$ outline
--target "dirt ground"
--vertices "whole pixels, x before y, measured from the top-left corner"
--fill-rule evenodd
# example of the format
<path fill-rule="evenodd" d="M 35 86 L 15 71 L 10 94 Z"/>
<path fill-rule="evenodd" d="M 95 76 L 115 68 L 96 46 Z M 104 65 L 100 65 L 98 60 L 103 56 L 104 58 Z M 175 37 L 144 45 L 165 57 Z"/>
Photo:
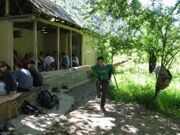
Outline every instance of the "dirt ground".
<path fill-rule="evenodd" d="M 68 94 L 75 97 L 75 104 L 72 111 L 61 117 L 60 121 L 47 131 L 47 134 L 52 135 L 52 134 L 57 135 L 102 135 L 100 134 L 107 135 L 133 135 L 131 134 L 138 135 L 180 135 L 180 120 L 178 119 L 175 120 L 158 113 L 159 112 L 153 112 L 138 104 L 133 104 L 117 103 L 113 101 L 108 100 L 106 104 L 106 112 L 102 112 L 99 107 L 100 99 L 97 99 L 95 89 L 94 82 L 90 82 L 83 85 L 77 87 L 73 89 Z"/>

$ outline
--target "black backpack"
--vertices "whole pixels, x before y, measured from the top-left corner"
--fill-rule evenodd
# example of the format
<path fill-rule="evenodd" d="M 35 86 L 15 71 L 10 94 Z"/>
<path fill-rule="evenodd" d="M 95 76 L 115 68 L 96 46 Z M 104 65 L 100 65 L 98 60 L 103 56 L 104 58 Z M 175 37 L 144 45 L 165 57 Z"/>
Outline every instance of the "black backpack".
<path fill-rule="evenodd" d="M 50 109 L 54 107 L 55 105 L 57 110 L 59 107 L 59 98 L 55 95 L 51 95 L 51 93 L 47 90 L 43 90 L 39 93 L 38 98 L 38 102 L 40 106 L 45 108 Z"/>
<path fill-rule="evenodd" d="M 33 115 L 37 116 L 42 113 L 41 112 L 37 107 L 36 107 L 32 105 L 27 101 L 25 100 L 21 106 L 21 109 L 24 114 Z"/>

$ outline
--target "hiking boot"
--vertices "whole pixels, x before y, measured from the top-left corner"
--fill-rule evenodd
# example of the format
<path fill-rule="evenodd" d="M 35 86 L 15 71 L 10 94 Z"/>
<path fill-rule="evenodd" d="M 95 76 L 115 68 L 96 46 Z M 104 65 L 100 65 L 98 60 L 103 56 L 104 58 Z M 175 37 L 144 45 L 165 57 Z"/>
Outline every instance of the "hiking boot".
<path fill-rule="evenodd" d="M 106 111 L 104 107 L 100 107 L 103 112 L 105 112 Z"/>

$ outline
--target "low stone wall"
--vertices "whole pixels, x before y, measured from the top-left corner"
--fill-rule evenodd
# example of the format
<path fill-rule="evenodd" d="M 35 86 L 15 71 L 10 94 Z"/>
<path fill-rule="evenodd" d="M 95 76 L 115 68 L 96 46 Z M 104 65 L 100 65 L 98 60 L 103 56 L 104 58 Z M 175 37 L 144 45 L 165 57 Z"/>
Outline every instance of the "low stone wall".
<path fill-rule="evenodd" d="M 47 72 L 43 72 L 44 84 L 48 84 L 50 87 L 51 88 L 58 87 L 62 87 L 64 85 L 69 87 L 67 88 L 71 88 L 73 87 L 84 83 L 90 80 L 89 79 L 87 72 L 89 66 L 82 66 L 80 67 L 74 68 L 66 70 L 53 71 Z"/>
<path fill-rule="evenodd" d="M 20 112 L 21 114 L 21 106 L 24 100 L 26 100 L 30 102 L 31 104 L 36 105 L 37 105 L 37 96 L 41 89 L 49 90 L 50 91 L 54 88 L 56 87 L 61 88 L 63 85 L 68 86 L 69 90 L 73 87 L 85 83 L 90 80 L 89 79 L 88 74 L 87 75 L 88 66 L 84 66 L 80 67 L 67 70 L 54 71 L 48 72 L 44 72 L 42 73 L 44 78 L 44 84 L 43 86 L 34 88 L 30 91 L 19 95 L 17 94 L 18 96 L 11 99 L 7 99 L 12 97 L 5 96 L 4 98 L 6 98 L 7 101 L 2 101 L 2 103 L 0 103 L 0 110 L 5 110 L 0 112 L 0 120 L 6 120 L 19 115 Z M 58 94 L 62 94 L 61 92 Z"/>

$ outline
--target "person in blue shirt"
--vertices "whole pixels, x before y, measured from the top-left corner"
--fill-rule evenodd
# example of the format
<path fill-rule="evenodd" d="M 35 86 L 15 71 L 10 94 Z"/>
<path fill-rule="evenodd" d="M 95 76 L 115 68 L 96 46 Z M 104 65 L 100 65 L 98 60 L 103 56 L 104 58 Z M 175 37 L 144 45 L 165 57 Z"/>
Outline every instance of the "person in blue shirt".
<path fill-rule="evenodd" d="M 62 53 L 61 60 L 61 68 L 64 69 L 68 69 L 69 67 L 70 62 L 69 61 L 69 57 L 64 53 Z"/>
<path fill-rule="evenodd" d="M 33 79 L 30 73 L 27 69 L 23 68 L 24 67 L 20 64 L 16 64 L 15 67 L 16 69 L 15 74 L 15 78 L 17 82 L 18 86 L 17 91 L 23 92 L 30 91 L 32 89 L 33 85 Z"/>

